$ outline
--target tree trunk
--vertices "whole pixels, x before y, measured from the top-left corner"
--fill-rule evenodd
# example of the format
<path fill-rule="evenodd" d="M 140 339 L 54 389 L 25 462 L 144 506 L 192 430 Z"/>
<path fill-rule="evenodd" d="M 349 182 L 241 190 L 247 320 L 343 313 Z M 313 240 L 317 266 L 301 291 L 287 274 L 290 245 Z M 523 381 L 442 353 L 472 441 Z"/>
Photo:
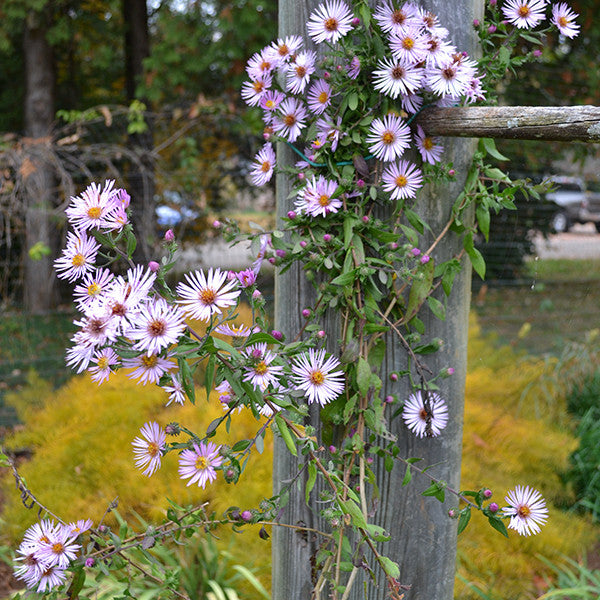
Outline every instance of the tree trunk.
<path fill-rule="evenodd" d="M 153 148 L 152 124 L 146 119 L 148 127 L 146 131 L 129 135 L 129 145 L 138 157 L 138 163 L 131 165 L 128 178 L 127 189 L 131 196 L 131 206 L 133 225 L 137 235 L 138 243 L 134 257 L 137 262 L 146 262 L 151 259 L 151 253 L 154 235 L 154 167 L 150 154 Z M 146 0 L 122 0 L 125 34 L 126 92 L 128 102 L 138 99 L 146 104 L 143 98 L 136 97 L 136 89 L 144 75 L 143 60 L 150 55 L 150 43 Z"/>
<path fill-rule="evenodd" d="M 374 521 L 392 534 L 392 541 L 380 545 L 380 550 L 401 566 L 400 583 L 410 587 L 405 596 L 406 600 L 450 600 L 453 595 L 456 547 L 456 521 L 448 517 L 448 509 L 456 505 L 455 498 L 447 498 L 444 504 L 420 494 L 430 485 L 428 480 L 415 475 L 410 485 L 403 487 L 404 468 L 399 464 L 388 474 L 382 464 L 373 464 L 381 495 Z M 420 317 L 425 323 L 428 339 L 441 338 L 446 342 L 443 349 L 430 357 L 427 363 L 433 373 L 445 366 L 454 367 L 455 375 L 443 381 L 441 392 L 448 403 L 450 421 L 440 438 L 419 440 L 396 418 L 392 431 L 397 437 L 402 457 L 423 457 L 422 465 L 437 465 L 428 472 L 446 481 L 455 489 L 459 489 L 469 301 L 470 297 L 471 267 L 468 263 L 456 280 L 447 304 L 447 319 L 442 323 L 425 312 Z M 273 528 L 273 600 L 308 599 L 313 585 L 311 562 L 321 541 L 312 536 L 301 535 L 286 528 Z M 457 175 L 456 183 L 434 186 L 421 190 L 418 196 L 417 208 L 437 236 L 450 218 L 453 201 L 462 189 L 474 148 L 473 141 L 446 140 L 444 160 L 453 162 Z M 304 279 L 300 265 L 296 265 L 284 274 L 275 276 L 275 327 L 289 336 L 300 330 L 302 325 L 301 310 L 315 302 L 311 286 Z M 453 43 L 460 49 L 473 54 L 476 50 L 472 19 L 482 17 L 483 0 L 426 0 L 422 4 L 440 17 L 441 23 L 449 29 Z M 284 522 L 327 530 L 327 526 L 319 517 L 319 489 L 314 489 L 309 506 L 305 504 L 303 491 L 296 491 L 294 486 L 289 503 L 284 510 Z M 280 0 L 279 36 L 303 34 L 308 16 L 319 3 L 313 0 Z M 391 383 L 388 374 L 406 367 L 406 352 L 390 334 L 387 340 L 387 350 L 383 365 L 383 395 L 392 394 L 404 399 L 411 393 L 407 382 Z M 280 481 L 296 477 L 299 462 L 287 452 L 283 443 L 278 439 L 275 447 L 274 470 L 275 494 L 280 488 Z M 349 596 L 350 600 L 382 600 L 388 596 L 383 573 L 376 567 L 379 588 L 374 587 L 368 577 L 359 576 Z M 285 175 L 279 175 L 277 180 L 278 216 L 284 216 L 292 207 L 288 196 L 290 188 Z M 434 259 L 442 261 L 455 255 L 461 250 L 461 241 L 445 237 L 435 250 Z M 336 340 L 339 324 L 334 314 L 324 326 L 330 340 Z M 294 160 L 290 150 L 279 147 L 278 164 L 282 166 Z M 312 410 L 309 422 L 319 430 L 318 410 Z M 426 249 L 432 240 L 424 239 L 420 248 Z M 336 352 L 331 344 L 327 350 Z"/>
<path fill-rule="evenodd" d="M 24 306 L 31 313 L 42 313 L 53 307 L 55 300 L 55 280 L 52 264 L 53 249 L 56 245 L 52 235 L 54 228 L 51 222 L 55 185 L 53 168 L 48 158 L 51 131 L 54 118 L 54 93 L 55 81 L 53 52 L 46 38 L 46 29 L 41 15 L 31 13 L 25 23 L 23 43 L 25 63 L 25 99 L 24 104 L 25 134 L 29 139 L 24 142 L 24 158 L 21 169 L 26 199 L 25 219 L 26 225 L 24 260 Z M 41 244 L 50 250 L 50 254 L 32 257 L 28 251 L 36 244 Z"/>

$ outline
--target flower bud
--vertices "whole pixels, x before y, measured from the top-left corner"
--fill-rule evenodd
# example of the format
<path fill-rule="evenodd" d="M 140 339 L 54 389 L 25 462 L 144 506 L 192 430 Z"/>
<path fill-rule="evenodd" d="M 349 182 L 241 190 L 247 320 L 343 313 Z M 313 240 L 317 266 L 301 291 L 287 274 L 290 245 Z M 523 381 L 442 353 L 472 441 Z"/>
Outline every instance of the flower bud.
<path fill-rule="evenodd" d="M 157 272 L 160 268 L 160 266 L 158 262 L 154 261 L 149 261 L 148 266 L 148 267 L 151 272 Z"/>
<path fill-rule="evenodd" d="M 457 515 L 455 509 L 449 509 L 448 512 L 448 516 L 451 518 L 456 518 Z"/>
<path fill-rule="evenodd" d="M 221 222 L 217 220 L 215 220 L 212 225 L 213 225 L 213 227 L 217 229 L 221 227 Z"/>
<path fill-rule="evenodd" d="M 271 334 L 277 341 L 281 341 L 283 339 L 283 335 L 281 331 L 275 330 L 273 330 L 272 329 Z"/>
<path fill-rule="evenodd" d="M 268 262 L 273 265 L 277 264 L 275 263 L 277 262 L 275 257 L 269 257 Z"/>
<path fill-rule="evenodd" d="M 538 49 L 535 49 L 533 52 L 533 56 L 537 58 L 540 58 L 538 57 L 542 56 L 542 51 Z"/>
<path fill-rule="evenodd" d="M 305 174 L 303 172 L 299 172 L 297 176 L 299 180 L 304 180 L 305 178 Z"/>
<path fill-rule="evenodd" d="M 366 185 L 364 180 L 362 179 L 358 179 L 356 183 L 356 186 L 360 189 L 364 188 L 365 186 Z"/>
<path fill-rule="evenodd" d="M 421 257 L 420 262 L 423 264 L 427 264 L 430 260 L 430 256 L 426 254 Z"/>
<path fill-rule="evenodd" d="M 498 504 L 494 502 L 493 502 L 488 505 L 488 509 L 491 513 L 495 513 L 498 512 L 499 508 Z"/>
<path fill-rule="evenodd" d="M 266 540 L 270 537 L 264 526 L 260 529 L 259 533 L 259 537 L 264 540 Z"/>
<path fill-rule="evenodd" d="M 295 219 L 297 215 L 295 211 L 290 211 L 287 213 L 287 217 L 291 220 Z"/>
<path fill-rule="evenodd" d="M 357 27 L 360 23 L 361 22 L 360 18 L 355 17 L 355 18 L 352 19 L 351 24 L 353 27 Z"/>
<path fill-rule="evenodd" d="M 335 452 L 336 454 L 337 450 L 336 446 L 332 445 L 330 445 L 329 448 L 330 453 L 334 454 Z"/>
<path fill-rule="evenodd" d="M 178 423 L 169 423 L 165 428 L 165 433 L 172 436 L 179 435 L 180 431 L 180 427 L 179 427 Z"/>
<path fill-rule="evenodd" d="M 323 237 L 323 241 L 326 242 L 326 243 L 331 241 L 332 237 L 330 234 L 324 234 Z"/>
<path fill-rule="evenodd" d="M 479 27 L 480 23 L 481 22 L 477 19 L 474 19 L 473 21 L 473 25 L 475 28 Z"/>
<path fill-rule="evenodd" d="M 164 235 L 164 239 L 166 242 L 170 242 L 174 241 L 175 237 L 173 230 L 170 229 L 166 231 Z"/>
<path fill-rule="evenodd" d="M 307 246 L 307 242 L 305 240 L 301 240 L 299 243 L 302 248 L 305 248 Z"/>
<path fill-rule="evenodd" d="M 277 249 L 276 251 L 276 255 L 281 258 L 285 257 L 286 253 L 286 251 L 282 249 Z"/>
<path fill-rule="evenodd" d="M 369 216 L 365 215 L 362 218 L 363 223 L 368 223 L 369 221 Z"/>
<path fill-rule="evenodd" d="M 451 178 L 452 177 L 455 175 L 455 170 L 453 169 L 449 169 L 448 174 Z"/>
<path fill-rule="evenodd" d="M 91 558 L 86 558 L 85 562 L 85 566 L 89 568 L 94 566 L 95 562 L 95 560 L 94 559 L 90 557 Z"/>
<path fill-rule="evenodd" d="M 398 374 L 394 372 L 389 375 L 389 379 L 393 382 L 399 381 L 398 380 Z"/>
<path fill-rule="evenodd" d="M 252 298 L 255 300 L 261 299 L 262 297 L 262 293 L 259 291 L 261 290 L 255 289 L 252 294 Z"/>
<path fill-rule="evenodd" d="M 487 488 L 483 490 L 483 494 L 484 498 L 488 499 L 492 497 L 493 493 L 491 489 L 487 489 Z"/>
<path fill-rule="evenodd" d="M 326 332 L 323 330 L 319 330 L 317 333 L 317 337 L 322 339 L 323 338 L 326 336 Z"/>
<path fill-rule="evenodd" d="M 490 25 L 487 30 L 490 34 L 494 33 L 497 29 L 498 28 L 494 25 Z"/>
<path fill-rule="evenodd" d="M 309 318 L 311 314 L 311 311 L 307 308 L 306 308 L 302 310 L 302 316 L 305 318 Z"/>
<path fill-rule="evenodd" d="M 249 522 L 252 518 L 252 513 L 248 510 L 244 510 L 240 515 L 242 520 L 246 522 Z"/>
<path fill-rule="evenodd" d="M 412 248 L 411 251 L 412 255 L 416 257 L 420 255 L 421 253 L 420 249 L 418 248 Z"/>

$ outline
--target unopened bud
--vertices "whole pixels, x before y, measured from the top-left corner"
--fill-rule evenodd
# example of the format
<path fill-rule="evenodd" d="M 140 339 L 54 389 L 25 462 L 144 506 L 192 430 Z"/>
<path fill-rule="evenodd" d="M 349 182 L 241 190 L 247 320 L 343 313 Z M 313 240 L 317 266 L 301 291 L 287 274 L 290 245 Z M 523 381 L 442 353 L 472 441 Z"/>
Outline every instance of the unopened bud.
<path fill-rule="evenodd" d="M 173 230 L 170 229 L 166 231 L 164 235 L 164 240 L 168 242 L 170 242 L 174 241 L 175 237 Z"/>
<path fill-rule="evenodd" d="M 248 510 L 244 510 L 240 515 L 242 520 L 246 522 L 249 522 L 252 518 L 252 513 Z"/>
<path fill-rule="evenodd" d="M 148 267 L 151 272 L 157 272 L 160 268 L 160 266 L 158 262 L 154 261 L 150 261 L 148 264 Z"/>

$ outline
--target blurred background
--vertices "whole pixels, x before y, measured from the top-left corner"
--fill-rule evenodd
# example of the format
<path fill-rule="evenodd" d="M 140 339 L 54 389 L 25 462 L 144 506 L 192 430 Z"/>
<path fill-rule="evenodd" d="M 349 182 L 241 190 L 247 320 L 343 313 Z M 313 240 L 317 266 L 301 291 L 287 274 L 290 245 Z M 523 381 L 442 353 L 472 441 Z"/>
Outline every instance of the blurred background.
<path fill-rule="evenodd" d="M 246 246 L 227 247 L 211 225 L 215 219 L 233 218 L 246 230 L 252 221 L 267 229 L 273 226 L 274 196 L 272 188 L 255 189 L 248 182 L 249 164 L 262 143 L 260 114 L 244 105 L 239 95 L 247 59 L 277 37 L 277 8 L 275 0 L 1 0 L 0 11 L 0 439 L 16 453 L 29 481 L 38 483 L 55 512 L 73 510 L 73 493 L 94 513 L 76 517 L 101 515 L 111 498 L 98 495 L 107 478 L 92 475 L 100 465 L 82 462 L 79 447 L 94 449 L 121 469 L 111 478 L 130 489 L 128 509 L 148 521 L 159 519 L 165 507 L 139 503 L 148 483 L 132 468 L 129 445 L 141 422 L 140 412 L 166 422 L 175 419 L 162 399 L 121 380 L 117 398 L 84 377 L 75 377 L 65 368 L 64 352 L 74 331 L 70 289 L 54 277 L 52 266 L 66 235 L 64 208 L 92 181 L 114 179 L 131 194 L 139 242 L 134 259 L 143 263 L 161 258 L 163 233 L 171 228 L 182 248 L 175 275 L 197 267 L 245 268 L 251 260 Z M 536 539 L 497 541 L 475 523 L 460 540 L 456 597 L 500 599 L 536 598 L 568 587 L 580 589 L 579 598 L 597 598 L 600 593 L 600 300 L 600 158 L 596 145 L 497 141 L 498 150 L 511 160 L 497 164 L 513 177 L 553 183 L 541 199 L 519 197 L 516 210 L 492 216 L 489 240 L 477 240 L 488 266 L 485 282 L 474 274 L 465 424 L 464 486 L 492 485 L 498 502 L 511 482 L 537 486 L 554 505 L 550 526 Z M 547 105 L 600 104 L 600 25 L 598 0 L 581 0 L 570 4 L 580 16 L 581 35 L 573 41 L 550 33 L 534 64 L 509 75 L 497 92 L 502 105 Z M 269 543 L 249 531 L 243 543 L 227 533 L 219 543 L 202 538 L 175 562 L 188 570 L 191 597 L 209 598 L 209 580 L 249 598 L 265 596 L 240 567 L 248 567 L 269 590 Z M 10 547 L 35 516 L 21 506 L 9 471 L 4 473 L 0 499 L 0 556 L 10 561 Z M 268 443 L 256 466 L 263 474 L 242 492 L 248 507 L 269 495 L 270 449 Z M 0 599 L 18 587 L 8 568 L 0 572 Z M 123 444 L 106 444 L 107 422 L 123 436 Z M 260 283 L 266 297 L 272 301 L 272 274 Z M 72 427 L 91 412 L 98 418 L 88 426 Z M 58 483 L 61 472 L 67 472 L 73 487 Z M 219 491 L 209 499 L 227 498 L 236 491 Z M 197 415 L 200 427 L 215 417 Z M 166 473 L 162 486 L 175 495 Z M 202 494 L 181 500 L 203 501 Z M 525 54 L 533 50 L 525 44 L 519 51 Z M 105 598 L 116 591 L 108 585 Z"/>

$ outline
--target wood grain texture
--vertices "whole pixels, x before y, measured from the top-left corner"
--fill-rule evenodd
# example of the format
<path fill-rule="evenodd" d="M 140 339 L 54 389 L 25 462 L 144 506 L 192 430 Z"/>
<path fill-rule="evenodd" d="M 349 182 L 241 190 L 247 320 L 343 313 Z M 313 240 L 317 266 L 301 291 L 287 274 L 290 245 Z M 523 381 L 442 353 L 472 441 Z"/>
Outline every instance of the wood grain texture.
<path fill-rule="evenodd" d="M 481 137 L 528 140 L 600 142 L 600 107 L 592 106 L 541 107 L 521 106 L 509 106 L 493 107 L 483 106 L 476 107 L 427 108 L 415 118 L 415 123 L 421 125 L 426 133 L 433 136 L 477 138 Z"/>

